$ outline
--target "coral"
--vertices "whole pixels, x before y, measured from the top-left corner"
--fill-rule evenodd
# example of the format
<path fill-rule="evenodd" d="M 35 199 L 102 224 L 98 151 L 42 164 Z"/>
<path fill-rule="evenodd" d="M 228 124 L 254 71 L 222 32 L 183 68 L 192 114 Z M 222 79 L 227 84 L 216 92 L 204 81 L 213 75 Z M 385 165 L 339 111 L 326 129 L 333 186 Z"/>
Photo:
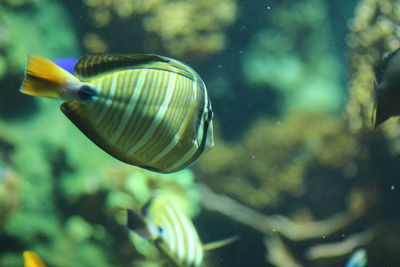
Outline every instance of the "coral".
<path fill-rule="evenodd" d="M 351 156 L 355 153 L 356 137 L 348 134 L 345 123 L 338 118 L 310 113 L 301 113 L 297 114 L 291 114 L 277 123 L 271 120 L 262 119 L 255 121 L 244 135 L 243 139 L 229 145 L 222 140 L 218 140 L 214 149 L 212 150 L 195 165 L 198 177 L 216 191 L 226 194 L 239 200 L 244 203 L 257 208 L 262 208 L 275 205 L 285 193 L 295 197 L 301 195 L 305 190 L 304 179 L 310 168 L 317 164 L 330 168 L 344 167 Z"/>
<path fill-rule="evenodd" d="M 180 57 L 184 55 L 196 58 L 215 53 L 220 51 L 226 46 L 226 35 L 224 32 L 225 28 L 232 24 L 235 20 L 237 16 L 236 0 L 226 0 L 220 1 L 216 0 L 174 1 L 170 0 L 134 1 L 123 0 L 114 2 L 102 0 L 98 1 L 90 0 L 84 0 L 84 2 L 89 8 L 89 14 L 94 24 L 98 27 L 102 27 L 106 26 L 116 17 L 122 19 L 129 27 L 129 23 L 136 17 L 140 17 L 142 21 L 143 29 L 147 32 L 157 36 L 157 40 L 168 54 Z M 155 44 L 146 36 L 146 42 Z"/>
<path fill-rule="evenodd" d="M 260 30 L 251 40 L 242 56 L 242 71 L 244 78 L 250 85 L 262 88 L 271 88 L 280 92 L 284 96 L 283 111 L 295 111 L 300 110 L 330 112 L 337 112 L 343 104 L 344 90 L 340 83 L 341 75 L 341 69 L 333 48 L 329 41 L 331 33 L 326 1 L 316 0 L 309 0 L 305 1 L 281 1 L 282 8 L 274 7 L 269 10 L 266 22 L 268 28 Z"/>
<path fill-rule="evenodd" d="M 13 1 L 7 0 L 5 4 L 0 4 L 0 79 L 7 75 L 14 75 L 22 71 L 26 63 L 26 58 L 28 54 L 37 54 L 45 57 L 52 58 L 70 56 L 76 56 L 78 53 L 77 39 L 73 31 L 72 26 L 68 19 L 68 17 L 59 2 L 45 0 L 29 1 Z"/>
<path fill-rule="evenodd" d="M 347 42 L 351 52 L 351 59 L 352 73 L 351 80 L 349 84 L 350 97 L 346 107 L 347 115 L 349 119 L 349 124 L 352 130 L 356 132 L 371 128 L 372 125 L 371 120 L 374 102 L 374 90 L 375 80 L 374 67 L 384 56 L 400 47 L 400 33 L 398 24 L 400 20 L 400 12 L 398 12 L 400 5 L 399 1 L 389 0 L 365 0 L 359 2 L 354 17 L 349 23 L 350 33 L 347 38 Z M 400 153 L 400 133 L 399 126 L 395 118 L 386 122 L 380 127 L 390 141 L 394 152 Z"/>

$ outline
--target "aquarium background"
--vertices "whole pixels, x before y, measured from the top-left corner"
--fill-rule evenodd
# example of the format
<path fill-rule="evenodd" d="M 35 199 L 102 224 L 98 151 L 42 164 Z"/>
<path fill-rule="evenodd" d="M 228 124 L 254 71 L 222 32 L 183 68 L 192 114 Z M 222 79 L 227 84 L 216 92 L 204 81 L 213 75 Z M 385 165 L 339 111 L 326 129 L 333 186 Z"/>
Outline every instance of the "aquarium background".
<path fill-rule="evenodd" d="M 157 189 L 173 193 L 192 219 L 204 244 L 238 234 L 241 239 L 228 246 L 206 253 L 204 266 L 216 267 L 221 266 L 344 266 L 355 249 L 366 248 L 369 266 L 400 266 L 400 163 L 400 125 L 397 119 L 390 120 L 377 129 L 372 129 L 371 118 L 373 105 L 374 67 L 386 54 L 400 47 L 400 1 L 390 0 L 245 0 L 74 0 L 0 0 L 0 267 L 23 266 L 22 251 L 34 250 L 51 266 L 101 267 L 114 266 L 159 266 L 157 251 L 150 243 L 125 230 L 125 208 L 140 208 Z M 93 52 L 130 53 L 155 53 L 179 59 L 191 65 L 204 79 L 213 104 L 216 140 L 214 148 L 186 170 L 168 175 L 158 174 L 119 162 L 91 143 L 59 110 L 60 101 L 29 97 L 18 92 L 27 56 L 33 54 L 51 59 L 74 58 Z"/>

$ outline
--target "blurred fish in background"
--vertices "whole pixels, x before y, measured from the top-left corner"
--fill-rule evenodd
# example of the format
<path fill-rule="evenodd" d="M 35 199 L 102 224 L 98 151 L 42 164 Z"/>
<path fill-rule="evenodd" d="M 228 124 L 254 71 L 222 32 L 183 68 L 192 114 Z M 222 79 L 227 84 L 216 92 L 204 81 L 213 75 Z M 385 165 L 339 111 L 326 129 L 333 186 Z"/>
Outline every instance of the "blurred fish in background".
<path fill-rule="evenodd" d="M 203 245 L 199 237 L 195 227 L 191 221 L 183 212 L 172 199 L 165 196 L 161 197 L 158 195 L 149 200 L 142 208 L 140 213 L 133 210 L 128 210 L 128 219 L 127 226 L 128 230 L 133 232 L 150 241 L 155 245 L 162 255 L 166 257 L 171 264 L 181 267 L 186 266 L 201 266 L 204 257 L 203 252 L 206 250 L 212 250 L 229 244 L 237 240 L 236 236 L 219 241 L 214 242 Z"/>

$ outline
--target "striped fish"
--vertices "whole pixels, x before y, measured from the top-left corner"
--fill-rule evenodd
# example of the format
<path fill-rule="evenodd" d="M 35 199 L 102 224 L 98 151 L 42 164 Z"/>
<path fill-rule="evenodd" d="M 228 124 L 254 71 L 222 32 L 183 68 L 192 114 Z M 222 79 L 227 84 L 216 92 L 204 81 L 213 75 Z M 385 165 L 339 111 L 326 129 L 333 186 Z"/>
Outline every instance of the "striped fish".
<path fill-rule="evenodd" d="M 128 216 L 127 229 L 152 242 L 161 253 L 173 266 L 182 267 L 196 267 L 202 264 L 204 251 L 221 247 L 231 243 L 237 239 L 237 236 L 203 245 L 192 222 L 174 202 L 168 197 L 157 196 L 150 199 L 142 208 L 140 214 L 133 210 L 127 210 Z"/>
<path fill-rule="evenodd" d="M 75 76 L 46 59 L 35 56 L 29 56 L 24 80 L 19 91 L 29 95 L 61 99 L 65 101 L 61 106 L 63 113 L 90 139 L 107 153 L 124 162 L 157 172 L 166 173 L 176 172 L 190 165 L 208 148 L 213 146 L 212 108 L 205 85 L 199 75 L 190 67 L 176 60 L 156 55 L 89 54 L 81 58 L 75 66 Z"/>

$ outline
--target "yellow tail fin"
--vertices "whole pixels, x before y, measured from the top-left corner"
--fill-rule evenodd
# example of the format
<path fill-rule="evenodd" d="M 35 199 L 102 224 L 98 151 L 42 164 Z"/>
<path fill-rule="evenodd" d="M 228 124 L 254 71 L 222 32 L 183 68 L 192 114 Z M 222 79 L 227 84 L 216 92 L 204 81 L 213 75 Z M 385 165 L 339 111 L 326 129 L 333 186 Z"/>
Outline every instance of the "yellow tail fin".
<path fill-rule="evenodd" d="M 76 77 L 47 59 L 41 57 L 35 56 L 29 56 L 27 65 L 25 73 L 25 77 L 20 89 L 20 93 L 21 92 L 28 95 L 45 97 L 52 98 L 61 98 L 59 93 L 60 89 L 66 87 L 66 85 L 72 81 L 79 81 Z"/>
<path fill-rule="evenodd" d="M 25 251 L 23 252 L 24 262 L 24 267 L 46 267 L 45 263 L 43 262 L 37 254 L 31 251 Z"/>

